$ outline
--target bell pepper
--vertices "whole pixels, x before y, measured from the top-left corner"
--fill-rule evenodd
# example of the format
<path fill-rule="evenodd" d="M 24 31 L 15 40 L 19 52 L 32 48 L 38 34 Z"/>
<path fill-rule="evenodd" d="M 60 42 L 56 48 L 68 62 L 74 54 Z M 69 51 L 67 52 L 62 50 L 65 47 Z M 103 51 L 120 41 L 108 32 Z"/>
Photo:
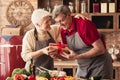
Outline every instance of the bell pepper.
<path fill-rule="evenodd" d="M 14 80 L 24 80 L 24 76 L 21 74 L 15 74 L 14 76 Z"/>
<path fill-rule="evenodd" d="M 30 80 L 35 80 L 35 76 L 34 75 L 30 75 L 30 77 L 29 75 L 27 79 Z"/>
<path fill-rule="evenodd" d="M 52 77 L 51 76 L 50 80 L 58 80 L 56 78 Z"/>

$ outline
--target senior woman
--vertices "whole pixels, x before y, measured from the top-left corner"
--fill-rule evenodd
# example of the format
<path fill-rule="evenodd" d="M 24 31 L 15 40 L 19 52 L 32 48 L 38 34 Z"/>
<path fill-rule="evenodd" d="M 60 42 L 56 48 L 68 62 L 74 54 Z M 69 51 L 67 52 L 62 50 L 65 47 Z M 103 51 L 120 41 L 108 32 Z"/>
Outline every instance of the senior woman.
<path fill-rule="evenodd" d="M 41 66 L 43 67 L 51 70 L 54 69 L 53 60 L 53 58 L 48 55 L 49 51 L 48 48 L 49 50 L 49 43 L 54 43 L 58 41 L 61 41 L 59 35 L 60 37 L 59 32 L 60 28 L 55 26 L 50 26 L 51 22 L 50 13 L 42 9 L 38 9 L 34 11 L 31 17 L 32 23 L 33 23 L 35 28 L 28 31 L 26 33 L 23 39 L 22 50 L 22 51 L 21 55 L 24 61 L 27 62 L 25 67 L 28 71 L 29 69 L 31 61 L 32 62 L 36 68 L 35 69 L 35 73 L 36 75 L 39 74 L 39 70 L 36 69 L 39 68 Z"/>

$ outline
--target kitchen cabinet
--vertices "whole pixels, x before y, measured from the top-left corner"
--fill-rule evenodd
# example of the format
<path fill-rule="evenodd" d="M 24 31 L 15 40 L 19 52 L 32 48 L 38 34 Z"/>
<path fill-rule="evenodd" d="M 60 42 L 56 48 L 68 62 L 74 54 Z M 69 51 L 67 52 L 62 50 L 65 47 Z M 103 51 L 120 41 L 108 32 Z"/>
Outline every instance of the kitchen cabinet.
<path fill-rule="evenodd" d="M 51 13 L 55 5 L 63 4 L 69 6 L 69 3 L 72 3 L 73 7 L 73 11 L 72 14 L 73 16 L 77 14 L 82 14 L 89 18 L 91 20 L 95 23 L 98 29 L 98 31 L 103 32 L 111 32 L 120 31 L 120 0 L 44 0 L 46 1 L 42 0 L 38 0 L 38 8 L 43 8 L 47 10 L 48 5 L 51 10 L 50 11 Z M 101 7 L 103 5 L 104 5 L 106 6 L 104 9 L 104 6 L 103 7 L 102 9 Z M 47 3 L 44 2 L 47 1 Z M 42 2 L 44 3 L 41 3 Z"/>
<path fill-rule="evenodd" d="M 11 76 L 11 74 L 14 68 L 23 68 L 25 64 L 25 63 L 22 59 L 20 54 L 22 49 L 22 44 L 21 46 L 22 42 L 22 38 L 24 37 L 20 36 L 0 36 L 0 78 L 1 80 L 5 80 L 7 78 L 5 77 Z"/>

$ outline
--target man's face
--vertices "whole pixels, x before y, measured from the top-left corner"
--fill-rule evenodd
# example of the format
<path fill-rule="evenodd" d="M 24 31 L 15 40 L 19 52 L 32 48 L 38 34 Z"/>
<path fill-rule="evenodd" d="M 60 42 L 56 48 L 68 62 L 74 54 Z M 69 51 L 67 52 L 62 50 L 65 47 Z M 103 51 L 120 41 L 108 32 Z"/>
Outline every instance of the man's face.
<path fill-rule="evenodd" d="M 49 16 L 45 16 L 47 17 L 44 17 L 42 21 L 39 23 L 38 24 L 39 29 L 45 31 L 47 31 L 51 29 L 50 26 L 51 22 L 51 18 Z"/>
<path fill-rule="evenodd" d="M 62 28 L 66 30 L 70 28 L 70 23 L 71 19 L 70 21 L 70 15 L 59 14 L 55 19 L 56 23 L 60 25 Z"/>

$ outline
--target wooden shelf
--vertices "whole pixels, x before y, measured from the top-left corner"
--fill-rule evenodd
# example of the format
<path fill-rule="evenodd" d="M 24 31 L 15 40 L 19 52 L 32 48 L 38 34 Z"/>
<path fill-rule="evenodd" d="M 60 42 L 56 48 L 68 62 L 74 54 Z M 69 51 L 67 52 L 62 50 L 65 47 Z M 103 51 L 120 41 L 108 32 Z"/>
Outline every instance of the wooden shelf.
<path fill-rule="evenodd" d="M 116 19 L 117 21 L 117 31 L 120 31 L 120 13 L 117 13 Z"/>
<path fill-rule="evenodd" d="M 104 13 L 99 13 L 101 12 L 97 13 L 99 12 L 95 13 L 95 11 L 93 14 L 93 6 L 94 0 L 85 0 L 86 2 L 86 13 L 81 13 L 81 6 L 82 0 L 45 0 L 46 1 L 42 0 L 39 0 L 38 7 L 42 8 L 46 8 L 48 5 L 48 3 L 52 10 L 54 5 L 55 7 L 56 3 L 57 5 L 62 4 L 67 5 L 68 6 L 70 1 L 71 3 L 72 1 L 74 9 L 72 14 L 73 16 L 77 14 L 81 14 L 87 17 L 94 22 L 97 20 L 94 21 L 93 18 L 97 19 L 98 17 L 98 21 L 99 20 L 101 16 L 102 19 L 103 17 L 103 20 L 101 20 L 100 19 L 99 24 L 97 23 L 95 23 L 96 25 L 105 24 L 107 24 L 107 23 L 103 22 L 103 23 L 101 22 L 105 19 L 104 18 L 104 16 L 106 20 L 108 18 L 108 24 L 109 24 L 109 17 L 112 23 L 110 25 L 112 28 L 107 28 L 106 30 L 106 26 L 102 26 L 103 28 L 104 29 L 99 29 L 99 28 L 97 29 L 101 32 L 107 32 L 120 31 L 120 10 L 119 12 L 117 7 L 118 7 L 120 7 L 120 6 L 119 6 L 120 2 L 119 0 L 112 0 L 115 4 L 115 12 L 113 13 L 108 13 L 110 12 Z M 76 12 L 76 6 L 77 4 L 76 3 L 80 4 L 79 5 L 79 12 Z M 98 0 L 99 6 L 101 2 L 101 0 Z M 107 0 L 103 0 L 105 2 L 108 4 Z M 47 3 L 45 2 L 47 1 Z M 77 1 L 79 2 L 76 2 Z"/>

